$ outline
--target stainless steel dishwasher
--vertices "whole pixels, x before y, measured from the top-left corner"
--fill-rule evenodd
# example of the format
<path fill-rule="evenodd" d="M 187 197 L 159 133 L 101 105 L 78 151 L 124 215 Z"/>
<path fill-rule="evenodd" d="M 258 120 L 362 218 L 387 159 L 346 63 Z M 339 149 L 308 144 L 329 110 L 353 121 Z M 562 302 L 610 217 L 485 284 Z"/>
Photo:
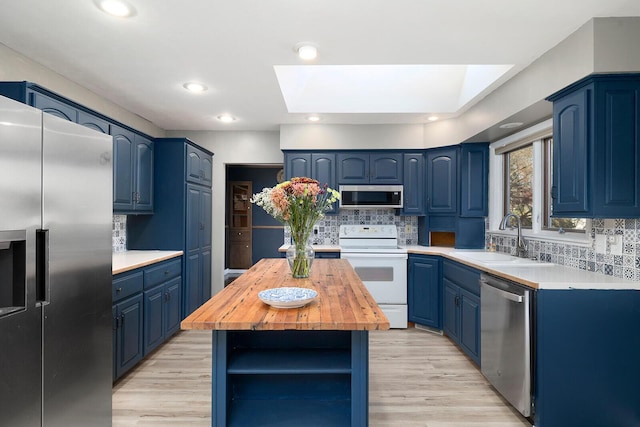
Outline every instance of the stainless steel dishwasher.
<path fill-rule="evenodd" d="M 481 372 L 498 391 L 525 417 L 530 417 L 532 412 L 533 377 L 532 366 L 533 333 L 532 304 L 534 292 L 528 288 L 488 274 L 481 274 Z"/>

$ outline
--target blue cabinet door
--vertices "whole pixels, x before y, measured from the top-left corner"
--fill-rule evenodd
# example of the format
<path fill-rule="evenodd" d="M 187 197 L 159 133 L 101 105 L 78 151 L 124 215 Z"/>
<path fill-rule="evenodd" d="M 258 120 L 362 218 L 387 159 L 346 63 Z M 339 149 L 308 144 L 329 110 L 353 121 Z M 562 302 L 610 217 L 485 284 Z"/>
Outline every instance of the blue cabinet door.
<path fill-rule="evenodd" d="M 335 153 L 311 153 L 311 177 L 319 182 L 321 186 L 327 185 L 331 188 L 337 190 L 336 183 L 336 157 Z M 327 211 L 327 214 L 334 214 L 338 212 L 338 205 L 337 201 L 333 206 L 331 210 Z"/>
<path fill-rule="evenodd" d="M 434 257 L 414 255 L 410 255 L 408 266 L 408 297 L 409 321 L 438 329 L 442 328 L 441 312 L 442 298 L 442 283 L 440 271 L 440 257 Z"/>
<path fill-rule="evenodd" d="M 143 331 L 142 327 L 143 323 L 143 302 L 142 293 L 118 303 L 116 307 L 118 324 L 117 337 L 116 378 L 118 378 L 125 372 L 139 362 L 143 356 Z"/>
<path fill-rule="evenodd" d="M 43 111 L 44 112 L 75 123 L 78 119 L 78 110 L 71 106 L 41 93 L 28 89 L 29 103 L 32 106 Z"/>
<path fill-rule="evenodd" d="M 165 338 L 163 324 L 163 314 L 165 302 L 164 285 L 160 285 L 144 292 L 144 355 L 149 353 L 163 342 Z"/>
<path fill-rule="evenodd" d="M 461 145 L 460 154 L 461 159 L 460 182 L 461 201 L 460 212 L 460 217 L 486 217 L 488 214 L 488 182 L 489 150 L 488 143 L 467 143 Z"/>
<path fill-rule="evenodd" d="M 425 201 L 424 197 L 425 173 L 425 159 L 423 153 L 404 153 L 403 157 L 403 174 L 404 196 L 402 213 L 405 215 L 411 215 L 420 216 L 425 214 Z"/>
<path fill-rule="evenodd" d="M 111 130 L 113 139 L 113 208 L 116 212 L 133 210 L 134 194 L 134 145 L 135 133 L 116 126 L 112 126 Z"/>
<path fill-rule="evenodd" d="M 459 340 L 460 327 L 459 324 L 458 303 L 459 295 L 459 287 L 446 278 L 443 278 L 443 331 L 457 343 Z"/>
<path fill-rule="evenodd" d="M 460 335 L 459 336 L 460 345 L 465 351 L 476 363 L 480 364 L 480 298 L 464 289 L 460 289 L 459 294 Z"/>
<path fill-rule="evenodd" d="M 134 144 L 134 210 L 150 212 L 153 210 L 153 141 L 139 135 L 135 135 Z"/>
<path fill-rule="evenodd" d="M 455 215 L 458 211 L 458 174 L 457 157 L 458 151 L 457 147 L 449 147 L 442 149 L 433 149 L 427 151 L 427 212 L 430 214 L 444 214 Z"/>
<path fill-rule="evenodd" d="M 553 185 L 551 190 L 553 202 L 553 214 L 560 214 L 567 213 L 580 215 L 588 212 L 587 183 L 588 144 L 587 137 L 588 111 L 590 107 L 592 96 L 592 87 L 588 87 L 554 102 L 553 113 L 554 142 L 553 147 Z"/>
<path fill-rule="evenodd" d="M 285 173 L 285 179 L 289 180 L 294 177 L 312 177 L 311 166 L 311 153 L 285 153 L 285 161 L 284 165 Z"/>
<path fill-rule="evenodd" d="M 164 285 L 165 304 L 164 305 L 164 327 L 163 327 L 165 338 L 166 339 L 178 331 L 180 327 L 182 304 L 182 278 L 178 277 Z"/>
<path fill-rule="evenodd" d="M 196 147 L 188 143 L 184 145 L 186 153 L 185 156 L 186 168 L 185 179 L 190 182 L 207 186 L 211 186 L 212 182 L 212 156 Z"/>
<path fill-rule="evenodd" d="M 78 123 L 84 126 L 100 132 L 105 134 L 109 134 L 110 127 L 109 122 L 85 111 L 79 110 L 78 113 Z"/>
<path fill-rule="evenodd" d="M 338 185 L 353 184 L 369 184 L 369 153 L 351 152 L 341 152 L 337 154 L 337 163 Z"/>
<path fill-rule="evenodd" d="M 369 183 L 374 184 L 385 184 L 389 185 L 402 184 L 403 176 L 403 158 L 402 153 L 371 153 L 369 159 L 369 166 L 370 170 Z"/>
<path fill-rule="evenodd" d="M 608 81 L 597 86 L 594 102 L 601 113 L 594 118 L 595 122 L 594 150 L 595 154 L 595 171 L 590 181 L 595 188 L 593 209 L 595 216 L 603 218 L 638 217 L 640 210 L 640 74 L 635 82 L 623 81 Z"/>

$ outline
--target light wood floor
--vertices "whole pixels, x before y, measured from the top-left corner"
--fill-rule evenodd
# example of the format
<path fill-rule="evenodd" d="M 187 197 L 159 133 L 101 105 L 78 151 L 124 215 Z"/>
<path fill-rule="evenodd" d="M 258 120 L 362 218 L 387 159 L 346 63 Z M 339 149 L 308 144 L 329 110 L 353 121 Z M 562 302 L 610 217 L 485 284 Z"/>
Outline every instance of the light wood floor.
<path fill-rule="evenodd" d="M 405 427 L 530 427 L 532 426 L 504 401 L 486 381 L 474 364 L 461 353 L 447 338 L 428 332 L 413 329 L 401 330 L 370 332 L 370 427 L 400 426 Z M 210 426 L 211 376 L 211 332 L 185 331 L 178 334 L 113 386 L 113 427 L 147 426 L 188 427 Z"/>

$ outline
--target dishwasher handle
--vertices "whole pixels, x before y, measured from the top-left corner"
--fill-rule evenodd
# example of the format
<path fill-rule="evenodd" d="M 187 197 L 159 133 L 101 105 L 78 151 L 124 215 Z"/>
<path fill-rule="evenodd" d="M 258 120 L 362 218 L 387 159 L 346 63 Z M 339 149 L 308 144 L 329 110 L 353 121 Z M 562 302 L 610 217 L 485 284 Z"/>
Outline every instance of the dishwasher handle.
<path fill-rule="evenodd" d="M 524 299 L 522 295 L 515 294 L 498 288 L 492 285 L 486 278 L 482 278 L 480 281 L 483 285 L 491 287 L 493 291 L 502 297 L 508 300 L 518 303 L 523 303 Z"/>

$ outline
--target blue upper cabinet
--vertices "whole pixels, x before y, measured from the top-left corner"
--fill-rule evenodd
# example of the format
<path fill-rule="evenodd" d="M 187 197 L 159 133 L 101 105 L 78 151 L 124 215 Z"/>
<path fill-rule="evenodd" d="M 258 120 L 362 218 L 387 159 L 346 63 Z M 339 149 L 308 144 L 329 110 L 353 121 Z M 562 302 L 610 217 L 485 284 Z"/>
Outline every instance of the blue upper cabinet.
<path fill-rule="evenodd" d="M 39 109 L 46 113 L 80 124 L 99 132 L 113 136 L 113 209 L 115 213 L 153 213 L 153 142 L 146 136 L 99 113 L 61 96 L 45 88 L 34 83 L 23 81 L 21 82 L 0 82 L 0 94 Z M 202 178 L 211 182 L 211 165 L 208 166 L 209 176 Z"/>
<path fill-rule="evenodd" d="M 335 152 L 284 152 L 285 166 L 285 178 L 290 179 L 293 177 L 301 177 L 305 176 L 317 180 L 321 186 L 327 185 L 333 189 L 337 189 L 336 180 L 336 156 Z M 326 213 L 330 214 L 337 213 L 338 209 L 337 203 L 335 203 L 333 208 Z"/>
<path fill-rule="evenodd" d="M 425 178 L 425 159 L 423 151 L 415 153 L 404 153 L 403 178 L 404 189 L 403 196 L 404 196 L 402 214 L 420 216 L 425 214 L 424 192 Z"/>
<path fill-rule="evenodd" d="M 186 143 L 186 180 L 198 184 L 208 186 L 212 186 L 212 156 L 195 146 Z"/>
<path fill-rule="evenodd" d="M 488 176 L 489 154 L 489 143 L 466 143 L 461 145 L 460 154 L 461 159 L 460 164 L 461 168 L 460 173 L 460 190 L 461 196 L 460 205 L 460 217 L 486 217 L 488 214 Z"/>
<path fill-rule="evenodd" d="M 337 152 L 337 161 L 338 185 L 361 184 L 402 184 L 403 178 L 403 157 L 402 153 L 396 152 Z"/>
<path fill-rule="evenodd" d="M 153 209 L 153 142 L 147 138 L 115 125 L 112 125 L 114 171 L 113 178 L 113 208 L 115 213 L 151 213 Z"/>
<path fill-rule="evenodd" d="M 427 151 L 427 189 L 426 193 L 427 199 L 427 212 L 430 214 L 457 215 L 458 211 L 458 147 L 446 147 L 444 148 L 432 149 Z"/>
<path fill-rule="evenodd" d="M 553 215 L 559 217 L 610 218 L 637 218 L 640 212 L 640 74 L 621 74 L 617 75 L 595 75 L 585 78 L 549 97 L 553 104 L 553 125 L 554 129 L 553 156 Z"/>
<path fill-rule="evenodd" d="M 288 181 L 293 177 L 312 177 L 311 166 L 311 153 L 285 152 L 284 156 L 285 158 L 285 177 Z"/>

